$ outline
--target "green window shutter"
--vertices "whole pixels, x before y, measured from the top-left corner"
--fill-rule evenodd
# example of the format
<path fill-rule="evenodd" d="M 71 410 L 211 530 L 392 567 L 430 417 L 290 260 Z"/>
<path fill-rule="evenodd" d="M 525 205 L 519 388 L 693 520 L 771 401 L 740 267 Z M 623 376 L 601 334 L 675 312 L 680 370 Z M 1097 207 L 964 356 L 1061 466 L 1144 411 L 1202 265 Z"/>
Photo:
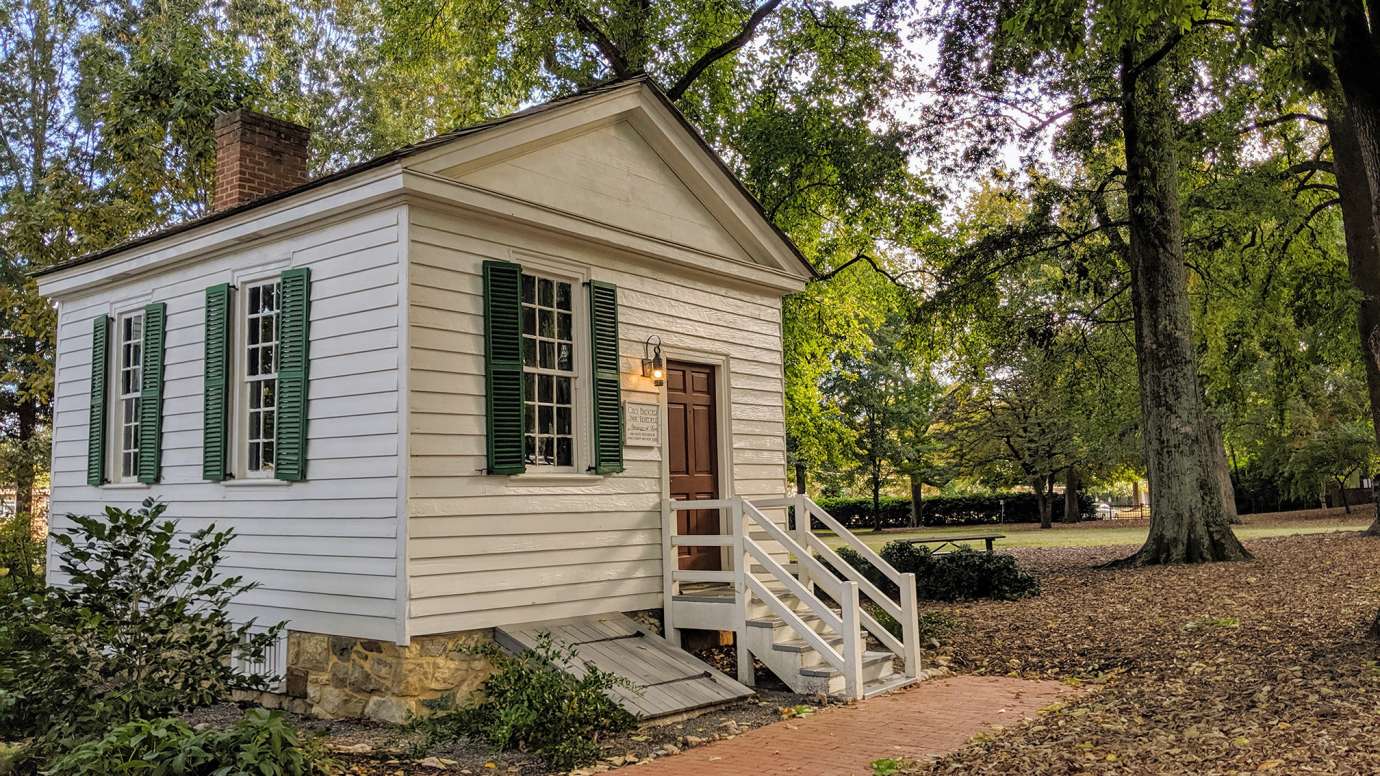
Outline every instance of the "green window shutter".
<path fill-rule="evenodd" d="M 490 474 L 517 474 L 525 471 L 524 436 L 523 369 L 521 350 L 521 266 L 515 263 L 489 260 L 483 263 L 485 329 L 487 467 Z"/>
<path fill-rule="evenodd" d="M 166 304 L 153 302 L 144 308 L 142 349 L 139 443 L 138 481 L 149 484 L 158 482 L 161 468 L 161 420 L 166 320 Z"/>
<path fill-rule="evenodd" d="M 104 314 L 94 318 L 91 363 L 91 382 L 88 449 L 88 484 L 98 486 L 106 482 L 106 452 L 108 397 L 107 393 L 109 369 L 109 344 L 110 318 Z"/>
<path fill-rule="evenodd" d="M 623 472 L 623 441 L 620 384 L 619 334 L 617 292 L 615 285 L 592 280 L 588 285 L 593 375 L 592 387 L 594 454 L 593 470 L 600 474 Z"/>
<path fill-rule="evenodd" d="M 280 277 L 278 324 L 277 406 L 275 436 L 274 475 L 279 480 L 300 481 L 306 478 L 307 449 L 310 287 L 310 268 L 294 268 L 283 272 Z"/>
<path fill-rule="evenodd" d="M 206 289 L 205 322 L 203 432 L 203 478 L 212 481 L 224 481 L 228 468 L 228 399 L 230 364 L 230 285 L 222 283 Z"/>

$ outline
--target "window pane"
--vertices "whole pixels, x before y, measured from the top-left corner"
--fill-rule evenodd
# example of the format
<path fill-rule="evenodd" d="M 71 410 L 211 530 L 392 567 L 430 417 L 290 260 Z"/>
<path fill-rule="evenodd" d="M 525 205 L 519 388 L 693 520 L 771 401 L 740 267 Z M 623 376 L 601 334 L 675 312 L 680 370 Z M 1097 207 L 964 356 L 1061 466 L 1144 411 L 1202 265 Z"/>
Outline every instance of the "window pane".
<path fill-rule="evenodd" d="M 265 439 L 273 439 L 275 434 L 274 427 L 276 413 L 271 412 L 267 412 L 263 414 L 262 427 L 263 425 L 262 434 Z"/>
<path fill-rule="evenodd" d="M 530 304 L 536 302 L 536 294 L 535 289 L 536 281 L 534 277 L 529 275 L 522 275 L 522 301 Z"/>
<path fill-rule="evenodd" d="M 572 380 L 568 377 L 556 377 L 556 403 L 561 404 L 568 405 L 572 403 L 571 394 L 571 387 Z"/>
<path fill-rule="evenodd" d="M 558 406 L 556 409 L 556 427 L 555 432 L 558 434 L 570 435 L 571 431 L 571 408 Z"/>
<path fill-rule="evenodd" d="M 539 327 L 538 334 L 543 337 L 550 338 L 554 338 L 555 334 L 554 313 L 548 310 L 540 310 Z"/>
<path fill-rule="evenodd" d="M 263 383 L 264 389 L 264 399 L 263 406 L 270 408 L 276 406 L 275 400 L 276 396 L 276 380 L 270 380 Z"/>
<path fill-rule="evenodd" d="M 568 341 L 572 339 L 571 333 L 572 327 L 572 315 L 569 313 L 559 313 L 557 320 L 557 331 L 556 335 L 558 339 L 564 340 Z"/>
<path fill-rule="evenodd" d="M 528 338 L 524 338 L 523 343 L 523 360 L 524 366 L 536 366 L 537 357 L 536 356 L 537 346 L 535 340 Z"/>
<path fill-rule="evenodd" d="M 549 434 L 553 433 L 554 420 L 553 415 L 553 407 L 546 405 L 539 406 L 539 433 L 544 434 Z"/>
<path fill-rule="evenodd" d="M 249 289 L 248 312 L 252 314 L 259 312 L 261 308 L 261 292 L 264 286 L 253 286 Z"/>
<path fill-rule="evenodd" d="M 537 399 L 542 402 L 549 403 L 553 401 L 553 388 L 555 377 L 548 375 L 544 375 L 540 377 L 540 388 Z"/>
<path fill-rule="evenodd" d="M 565 371 L 573 371 L 573 359 L 571 346 L 566 343 L 560 343 L 558 347 L 558 356 L 556 368 Z"/>
<path fill-rule="evenodd" d="M 539 368 L 554 368 L 555 364 L 555 348 L 553 342 L 543 341 L 539 343 Z"/>
<path fill-rule="evenodd" d="M 539 453 L 539 459 L 541 463 L 548 464 L 554 463 L 553 439 L 549 437 L 541 437 L 539 443 L 540 448 Z"/>
<path fill-rule="evenodd" d="M 541 306 L 548 307 L 554 306 L 554 294 L 553 281 L 543 278 L 538 281 L 539 298 L 538 302 Z"/>
<path fill-rule="evenodd" d="M 535 463 L 536 441 L 534 435 L 527 435 L 525 438 L 525 460 L 531 463 Z"/>
<path fill-rule="evenodd" d="M 529 336 L 536 334 L 536 308 L 524 306 L 522 312 L 523 316 L 522 321 L 522 333 Z"/>
<path fill-rule="evenodd" d="M 572 445 L 572 439 L 569 437 L 559 437 L 557 440 L 557 448 L 556 463 L 560 466 L 569 466 L 573 464 Z"/>
<path fill-rule="evenodd" d="M 567 311 L 571 310 L 571 285 L 568 283 L 557 283 L 556 290 L 556 308 Z"/>

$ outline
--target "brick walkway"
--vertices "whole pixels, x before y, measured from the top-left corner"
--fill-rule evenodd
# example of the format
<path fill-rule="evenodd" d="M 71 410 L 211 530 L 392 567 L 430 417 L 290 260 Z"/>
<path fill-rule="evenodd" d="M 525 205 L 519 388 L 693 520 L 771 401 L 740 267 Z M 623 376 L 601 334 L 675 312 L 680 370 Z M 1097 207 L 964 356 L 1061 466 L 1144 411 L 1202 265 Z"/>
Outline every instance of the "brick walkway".
<path fill-rule="evenodd" d="M 704 776 L 715 774 L 757 776 L 860 776 L 871 773 L 870 762 L 887 757 L 921 758 L 958 749 L 982 729 L 1014 723 L 1077 691 L 1056 682 L 990 677 L 958 676 L 927 681 L 906 690 L 756 729 L 734 738 L 694 748 L 678 755 L 660 758 L 631 770 L 637 776 Z"/>

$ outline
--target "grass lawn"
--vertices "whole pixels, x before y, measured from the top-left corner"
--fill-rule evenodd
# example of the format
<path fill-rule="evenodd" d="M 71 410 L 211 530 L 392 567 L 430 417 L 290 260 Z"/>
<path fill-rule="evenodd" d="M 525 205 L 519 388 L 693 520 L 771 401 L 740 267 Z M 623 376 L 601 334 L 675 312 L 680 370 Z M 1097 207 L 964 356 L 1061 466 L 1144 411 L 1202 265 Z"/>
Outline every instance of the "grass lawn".
<path fill-rule="evenodd" d="M 1037 774 L 1380 774 L 1380 641 L 1368 632 L 1380 606 L 1380 539 L 1332 533 L 1247 540 L 1250 562 L 1107 570 L 1098 566 L 1124 553 L 1124 547 L 1018 549 L 1013 553 L 1041 579 L 1041 595 L 1017 601 L 925 605 L 927 620 L 947 623 L 941 651 L 955 670 L 968 673 L 1058 679 L 1085 689 L 1084 694 L 1045 710 L 1036 719 L 977 737 L 964 749 L 933 762 L 912 764 L 898 772 L 914 776 Z M 885 757 L 886 741 L 881 736 L 877 753 Z"/>
<path fill-rule="evenodd" d="M 879 549 L 888 542 L 900 539 L 950 537 L 991 533 L 1001 534 L 1005 537 L 996 543 L 997 550 L 1021 547 L 1083 547 L 1142 544 L 1147 536 L 1148 520 L 1107 520 L 1074 524 L 1056 524 L 1052 529 L 1042 530 L 1035 524 L 1017 524 L 926 528 L 915 530 L 889 530 L 878 533 L 863 529 L 856 535 L 873 549 Z M 1369 526 L 1374 512 L 1373 508 L 1355 507 L 1349 516 L 1340 509 L 1250 515 L 1243 518 L 1245 524 L 1234 527 L 1236 535 L 1243 540 L 1316 533 L 1360 531 Z M 840 546 L 843 542 L 828 531 L 819 534 L 834 547 Z M 963 543 L 978 549 L 985 547 L 982 541 Z"/>

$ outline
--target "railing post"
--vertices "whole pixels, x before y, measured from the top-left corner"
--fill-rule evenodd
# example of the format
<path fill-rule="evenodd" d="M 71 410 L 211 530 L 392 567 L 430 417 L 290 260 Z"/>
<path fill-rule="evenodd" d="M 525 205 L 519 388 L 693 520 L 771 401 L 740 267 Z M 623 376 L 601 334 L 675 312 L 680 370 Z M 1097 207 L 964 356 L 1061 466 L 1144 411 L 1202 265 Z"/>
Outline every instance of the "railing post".
<path fill-rule="evenodd" d="M 747 576 L 749 572 L 749 560 L 745 541 L 748 526 L 741 498 L 734 500 L 730 512 L 730 530 L 734 536 L 733 551 L 733 560 L 735 600 L 735 621 L 737 628 L 735 635 L 736 656 L 738 681 L 747 686 L 755 686 L 755 676 L 753 659 L 747 643 L 748 626 L 747 621 L 751 596 L 747 586 Z"/>
<path fill-rule="evenodd" d="M 674 600 L 678 585 L 674 578 L 674 573 L 678 566 L 678 549 L 673 543 L 676 527 L 675 515 L 671 499 L 667 498 L 662 501 L 662 532 L 663 600 L 663 629 L 665 638 L 675 646 L 680 647 L 682 642 L 679 630 L 675 627 L 674 614 Z"/>
<path fill-rule="evenodd" d="M 812 518 L 807 505 L 806 497 L 802 494 L 797 494 L 793 499 L 793 506 L 795 514 L 795 539 L 807 555 L 811 552 L 810 545 L 808 539 L 812 522 Z M 812 579 L 803 562 L 798 559 L 798 565 L 797 576 L 802 585 L 813 595 L 816 591 Z"/>
<path fill-rule="evenodd" d="M 901 574 L 902 581 L 900 585 L 900 604 L 904 620 L 902 624 L 902 639 L 905 650 L 905 675 L 909 678 L 916 678 L 921 668 L 920 656 L 919 631 L 916 575 L 912 573 Z"/>
<path fill-rule="evenodd" d="M 861 700 L 863 696 L 863 643 L 860 631 L 859 604 L 859 588 L 856 582 L 847 581 L 842 585 L 843 599 L 840 603 L 845 664 L 845 693 L 850 700 Z"/>

